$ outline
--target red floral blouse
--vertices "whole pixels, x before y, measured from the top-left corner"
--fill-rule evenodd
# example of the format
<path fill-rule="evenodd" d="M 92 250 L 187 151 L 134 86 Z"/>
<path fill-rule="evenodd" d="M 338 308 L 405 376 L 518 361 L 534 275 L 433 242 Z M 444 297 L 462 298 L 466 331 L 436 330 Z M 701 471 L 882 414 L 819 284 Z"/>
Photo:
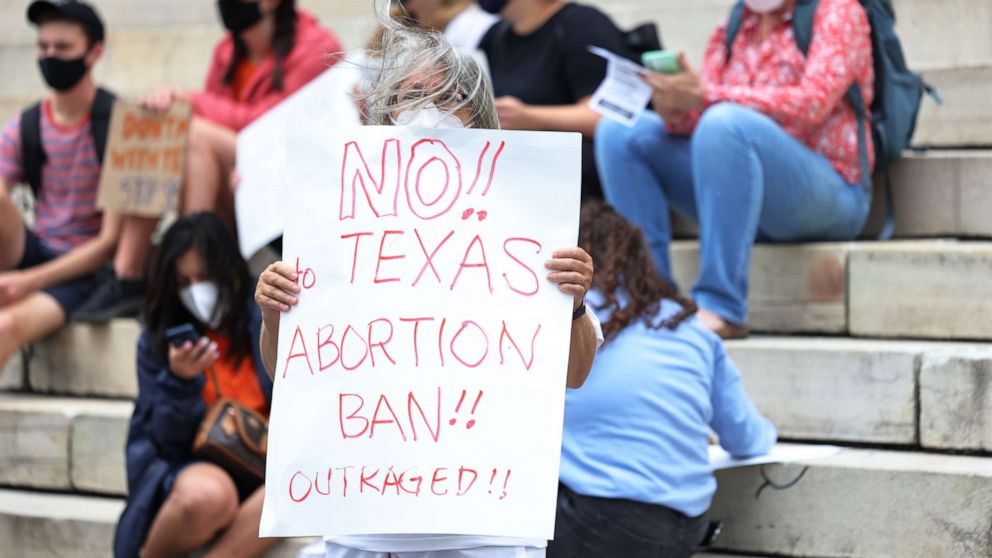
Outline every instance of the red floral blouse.
<path fill-rule="evenodd" d="M 873 96 L 874 79 L 869 25 L 865 11 L 857 0 L 821 0 L 815 16 L 812 40 L 808 54 L 805 58 L 793 39 L 792 13 L 763 41 L 758 38 L 758 16 L 746 9 L 742 27 L 735 40 L 730 61 L 725 63 L 725 24 L 720 26 L 710 39 L 703 65 L 704 105 L 708 107 L 719 102 L 731 102 L 755 109 L 774 119 L 791 135 L 813 150 L 824 155 L 848 183 L 862 183 L 857 136 L 857 122 L 853 108 L 844 99 L 845 92 L 855 80 L 860 84 L 866 104 L 870 106 Z M 667 129 L 676 134 L 691 134 L 702 113 L 695 111 L 681 121 L 670 123 Z M 867 131 L 870 162 L 875 162 L 869 127 Z"/>

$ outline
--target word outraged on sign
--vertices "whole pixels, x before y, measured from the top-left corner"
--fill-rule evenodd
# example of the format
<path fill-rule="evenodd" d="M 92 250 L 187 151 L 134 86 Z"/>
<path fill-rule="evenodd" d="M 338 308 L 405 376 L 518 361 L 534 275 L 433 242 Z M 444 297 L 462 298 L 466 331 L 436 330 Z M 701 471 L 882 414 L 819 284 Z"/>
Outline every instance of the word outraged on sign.
<path fill-rule="evenodd" d="M 298 306 L 281 318 L 261 535 L 266 536 L 341 535 L 371 533 L 430 533 L 496 535 L 548 539 L 553 533 L 572 301 L 547 280 L 544 265 L 555 249 L 576 245 L 580 186 L 580 136 L 575 134 L 363 127 L 341 133 L 295 134 L 290 138 L 284 260 L 296 268 L 301 289 Z"/>
<path fill-rule="evenodd" d="M 99 208 L 111 210 L 126 214 L 152 217 L 160 215 L 177 207 L 184 169 L 192 107 L 187 104 L 174 104 L 170 110 L 160 113 L 144 110 L 135 103 L 118 99 L 114 105 L 103 164 L 97 204 Z"/>

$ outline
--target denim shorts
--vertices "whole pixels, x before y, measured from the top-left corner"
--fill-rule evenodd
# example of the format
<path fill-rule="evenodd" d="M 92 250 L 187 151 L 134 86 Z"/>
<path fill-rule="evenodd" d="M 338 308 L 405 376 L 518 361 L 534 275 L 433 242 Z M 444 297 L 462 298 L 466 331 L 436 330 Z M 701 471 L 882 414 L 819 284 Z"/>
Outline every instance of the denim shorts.
<path fill-rule="evenodd" d="M 99 282 L 97 273 L 88 275 L 51 286 L 41 290 L 53 297 L 63 310 L 68 320 L 83 305 L 94 291 Z M 33 231 L 26 229 L 23 255 L 17 267 L 19 271 L 46 264 L 60 256 L 44 245 L 41 240 Z"/>

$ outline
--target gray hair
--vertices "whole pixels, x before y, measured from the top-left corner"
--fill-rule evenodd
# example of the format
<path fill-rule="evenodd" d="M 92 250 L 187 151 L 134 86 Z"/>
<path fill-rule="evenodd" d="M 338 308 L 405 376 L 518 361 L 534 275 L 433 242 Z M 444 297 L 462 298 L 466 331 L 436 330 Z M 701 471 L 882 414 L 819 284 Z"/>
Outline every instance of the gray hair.
<path fill-rule="evenodd" d="M 423 29 L 390 14 L 390 0 L 374 0 L 377 17 L 383 29 L 381 43 L 368 50 L 369 58 L 376 70 L 373 79 L 360 96 L 366 122 L 371 125 L 393 125 L 397 115 L 406 111 L 416 112 L 433 104 L 442 112 L 459 117 L 468 128 L 499 129 L 492 86 L 489 78 L 472 55 L 454 48 L 441 33 Z"/>

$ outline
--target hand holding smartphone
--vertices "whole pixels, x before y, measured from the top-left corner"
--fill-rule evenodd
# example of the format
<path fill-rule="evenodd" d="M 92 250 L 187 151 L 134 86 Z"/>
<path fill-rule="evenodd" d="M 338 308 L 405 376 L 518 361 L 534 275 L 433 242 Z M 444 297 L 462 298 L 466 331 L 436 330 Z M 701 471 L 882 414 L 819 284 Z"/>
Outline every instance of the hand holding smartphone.
<path fill-rule="evenodd" d="M 669 50 L 656 50 L 643 53 L 641 59 L 642 65 L 652 71 L 664 74 L 677 74 L 682 72 L 683 70 L 679 61 L 679 57 L 677 53 Z"/>

